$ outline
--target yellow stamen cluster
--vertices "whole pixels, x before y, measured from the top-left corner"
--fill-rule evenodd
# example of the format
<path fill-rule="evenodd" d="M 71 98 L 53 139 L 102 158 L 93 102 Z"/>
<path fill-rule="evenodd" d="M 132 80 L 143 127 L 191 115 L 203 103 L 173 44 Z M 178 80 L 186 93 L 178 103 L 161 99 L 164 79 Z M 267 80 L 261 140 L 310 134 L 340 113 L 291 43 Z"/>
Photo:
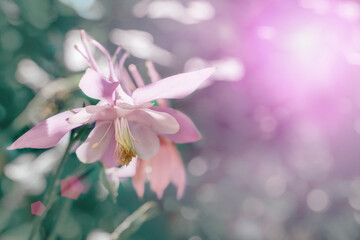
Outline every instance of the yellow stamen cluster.
<path fill-rule="evenodd" d="M 114 123 L 115 125 L 115 137 L 116 145 L 114 153 L 114 156 L 116 153 L 117 159 L 117 163 L 120 165 L 127 165 L 131 162 L 132 158 L 137 156 L 137 153 L 135 149 L 134 144 L 135 139 L 131 133 L 127 120 L 123 118 L 120 120 L 117 118 Z"/>

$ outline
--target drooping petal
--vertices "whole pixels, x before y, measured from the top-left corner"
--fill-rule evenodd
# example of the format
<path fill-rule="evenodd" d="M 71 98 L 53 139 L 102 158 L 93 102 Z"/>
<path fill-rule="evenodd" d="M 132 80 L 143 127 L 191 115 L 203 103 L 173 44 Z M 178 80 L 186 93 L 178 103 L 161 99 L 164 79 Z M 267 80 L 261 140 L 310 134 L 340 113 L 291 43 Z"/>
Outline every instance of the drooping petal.
<path fill-rule="evenodd" d="M 150 108 L 158 112 L 162 112 L 167 113 L 176 119 L 180 127 L 179 131 L 177 133 L 173 134 L 169 134 L 163 135 L 172 141 L 178 143 L 187 143 L 194 142 L 198 141 L 201 137 L 201 135 L 195 125 L 189 117 L 183 113 L 177 110 L 170 108 L 154 107 Z"/>
<path fill-rule="evenodd" d="M 134 141 L 135 149 L 139 157 L 140 158 L 146 160 L 151 158 L 155 156 L 159 149 L 160 144 L 157 136 L 150 128 L 143 124 L 132 122 L 130 123 L 129 124 L 130 130 L 132 134 L 135 139 Z"/>
<path fill-rule="evenodd" d="M 160 147 L 159 151 L 156 156 L 155 156 L 150 160 L 151 162 L 151 171 L 149 174 L 150 186 L 151 188 L 156 194 L 159 199 L 162 198 L 163 194 L 164 191 L 169 184 L 171 179 L 172 171 L 173 167 L 173 163 L 170 158 L 171 156 L 169 146 L 166 141 L 163 140 L 165 139 L 160 139 Z"/>
<path fill-rule="evenodd" d="M 85 163 L 92 163 L 101 159 L 108 148 L 110 141 L 113 137 L 114 129 L 112 124 L 108 122 L 97 122 L 94 128 L 89 135 L 85 142 L 79 146 L 79 147 L 76 151 L 77 156 L 79 160 Z"/>
<path fill-rule="evenodd" d="M 182 161 L 181 157 L 174 143 L 170 142 L 167 144 L 169 145 L 168 150 L 169 148 L 170 158 L 172 162 L 172 168 L 171 181 L 177 188 L 177 198 L 180 199 L 183 195 L 185 190 L 186 180 L 186 175 L 183 162 Z"/>
<path fill-rule="evenodd" d="M 39 123 L 15 141 L 12 145 L 7 148 L 9 150 L 24 148 L 49 148 L 55 146 L 61 139 L 66 133 L 73 129 L 82 125 L 83 124 L 70 124 L 67 119 L 71 117 L 81 110 L 81 108 L 68 111 L 63 112 L 53 116 Z"/>
<path fill-rule="evenodd" d="M 136 169 L 136 174 L 133 176 L 132 180 L 133 186 L 138 196 L 142 198 L 144 196 L 145 188 L 146 172 L 146 168 L 150 162 L 150 160 L 146 161 L 142 160 L 143 159 L 138 159 Z"/>
<path fill-rule="evenodd" d="M 115 90 L 118 86 L 120 82 L 111 82 L 107 81 L 104 77 L 94 70 L 92 69 L 87 69 L 85 73 L 81 79 L 79 84 L 79 88 L 88 96 L 95 99 L 105 99 L 110 102 L 112 101 L 112 97 Z"/>
<path fill-rule="evenodd" d="M 135 104 L 140 104 L 154 100 L 159 99 L 168 99 L 173 98 L 177 99 L 182 98 L 187 96 L 193 92 L 209 77 L 214 73 L 215 69 L 213 68 L 207 68 L 202 70 L 185 73 L 180 74 L 172 76 L 136 89 L 133 93 L 132 97 Z"/>
<path fill-rule="evenodd" d="M 142 109 L 140 110 L 136 110 L 126 116 L 129 122 L 130 121 L 140 122 L 146 125 L 156 132 L 156 133 L 163 134 L 174 134 L 178 132 L 180 128 L 179 124 L 175 118 L 171 115 L 164 111 L 158 111 L 150 109 Z"/>

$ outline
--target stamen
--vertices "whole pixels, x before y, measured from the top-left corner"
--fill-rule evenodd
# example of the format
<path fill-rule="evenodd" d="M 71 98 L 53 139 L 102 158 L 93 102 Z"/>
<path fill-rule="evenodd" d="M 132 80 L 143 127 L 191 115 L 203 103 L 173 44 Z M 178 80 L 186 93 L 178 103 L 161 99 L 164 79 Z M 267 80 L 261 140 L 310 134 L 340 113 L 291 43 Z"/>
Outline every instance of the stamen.
<path fill-rule="evenodd" d="M 103 140 L 107 134 L 109 130 L 112 125 L 112 122 L 108 127 L 101 139 L 96 143 L 93 144 L 92 147 L 94 149 L 98 148 L 100 144 Z"/>
<path fill-rule="evenodd" d="M 127 165 L 131 162 L 132 158 L 137 156 L 137 153 L 135 149 L 134 144 L 135 139 L 132 134 L 129 127 L 127 120 L 125 118 L 121 118 L 119 121 L 118 117 L 115 121 L 115 137 L 116 145 L 114 153 L 114 156 L 117 155 L 117 163 L 120 165 Z"/>

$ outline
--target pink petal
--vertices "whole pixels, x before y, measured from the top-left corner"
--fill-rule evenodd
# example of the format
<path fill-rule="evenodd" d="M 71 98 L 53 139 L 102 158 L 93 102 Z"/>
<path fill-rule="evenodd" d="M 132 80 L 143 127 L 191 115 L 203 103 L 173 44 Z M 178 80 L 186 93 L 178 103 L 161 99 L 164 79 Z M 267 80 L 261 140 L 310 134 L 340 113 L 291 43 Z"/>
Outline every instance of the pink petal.
<path fill-rule="evenodd" d="M 68 120 L 69 123 L 72 124 L 85 124 L 91 119 L 92 115 L 85 109 L 87 108 L 83 108 L 77 113 L 71 116 Z"/>
<path fill-rule="evenodd" d="M 41 201 L 38 201 L 31 204 L 31 213 L 34 215 L 41 216 L 44 212 L 46 208 Z"/>
<path fill-rule="evenodd" d="M 60 113 L 49 118 L 41 122 L 36 125 L 15 141 L 12 145 L 7 148 L 9 150 L 24 148 L 49 148 L 55 146 L 61 139 L 66 133 L 73 129 L 82 125 L 83 124 L 70 124 L 67 119 L 81 110 L 79 109 L 73 109 L 73 110 Z"/>
<path fill-rule="evenodd" d="M 117 155 L 115 153 L 114 155 L 116 143 L 115 138 L 114 136 L 110 141 L 107 149 L 101 159 L 101 161 L 105 167 L 106 168 L 114 168 L 118 167 L 117 159 Z"/>
<path fill-rule="evenodd" d="M 145 161 L 141 159 L 138 159 L 136 168 L 136 172 L 135 176 L 132 177 L 133 186 L 138 196 L 142 198 L 144 196 L 145 188 L 146 172 L 146 168 L 150 162 L 150 160 Z"/>
<path fill-rule="evenodd" d="M 136 89 L 133 93 L 132 97 L 135 104 L 140 104 L 154 100 L 159 99 L 168 99 L 173 98 L 177 99 L 186 97 L 193 92 L 209 77 L 214 73 L 215 69 L 213 68 L 207 68 L 202 70 L 185 73 L 180 74 L 172 76 Z"/>
<path fill-rule="evenodd" d="M 76 200 L 84 190 L 85 188 L 85 187 L 79 178 L 75 176 L 70 176 L 62 180 L 61 181 L 60 183 L 61 187 L 61 196 Z"/>
<path fill-rule="evenodd" d="M 110 122 L 97 122 L 94 128 L 91 132 L 86 140 L 76 151 L 77 156 L 81 162 L 88 163 L 92 163 L 101 159 L 108 148 L 111 139 L 114 138 L 114 129 Z"/>
<path fill-rule="evenodd" d="M 177 110 L 170 108 L 154 107 L 150 108 L 152 109 L 159 112 L 165 112 L 169 114 L 175 118 L 180 126 L 180 128 L 178 132 L 174 134 L 169 134 L 163 135 L 172 141 L 178 143 L 187 143 L 194 142 L 198 141 L 201 137 L 200 133 L 199 132 L 195 125 L 190 118 L 183 113 Z"/>
<path fill-rule="evenodd" d="M 170 182 L 172 173 L 173 166 L 172 165 L 173 163 L 170 158 L 171 156 L 169 146 L 171 146 L 163 139 L 160 140 L 161 143 L 160 148 L 156 156 L 155 156 L 150 160 L 151 162 L 151 171 L 149 174 L 150 186 L 151 188 L 156 194 L 159 199 L 162 198 L 163 193 L 166 188 Z"/>
<path fill-rule="evenodd" d="M 110 56 L 110 55 L 107 51 L 100 43 L 93 39 L 89 38 L 88 41 L 101 51 L 105 56 L 107 60 L 109 69 L 109 81 L 118 85 L 120 84 L 119 80 L 117 78 L 114 67 L 113 62 L 113 61 Z M 116 88 L 116 94 L 119 95 L 115 98 L 119 97 L 124 100 L 130 102 L 132 101 L 129 95 L 123 90 L 121 86 L 120 86 Z M 111 100 L 112 98 L 108 99 Z"/>
<path fill-rule="evenodd" d="M 106 105 L 102 105 L 96 104 L 98 105 L 93 105 L 87 106 L 80 111 L 76 114 L 69 118 L 69 123 L 78 124 L 80 123 L 83 124 L 93 121 L 98 120 L 105 121 L 109 121 L 113 120 L 116 116 L 116 111 L 114 108 L 107 104 Z"/>
<path fill-rule="evenodd" d="M 143 109 L 139 110 L 134 111 L 125 117 L 129 120 L 127 121 L 132 121 L 139 122 L 145 124 L 153 130 L 158 133 L 163 134 L 173 134 L 178 132 L 180 128 L 180 127 L 177 121 L 173 116 L 169 114 L 164 111 L 155 111 L 151 109 Z"/>
<path fill-rule="evenodd" d="M 173 168 L 172 169 L 171 180 L 173 184 L 177 187 L 177 197 L 178 199 L 182 198 L 183 195 L 185 190 L 186 180 L 186 175 L 182 159 L 174 143 L 169 143 L 169 150 L 170 154 L 169 158 L 171 159 Z"/>
<path fill-rule="evenodd" d="M 88 96 L 95 99 L 105 99 L 109 101 L 110 102 L 112 101 L 112 97 L 115 90 L 119 84 L 119 82 L 108 82 L 104 77 L 94 70 L 92 69 L 87 69 L 87 70 L 81 79 L 79 85 L 80 89 Z"/>
<path fill-rule="evenodd" d="M 133 122 L 129 123 L 130 130 L 132 134 L 135 139 L 134 144 L 139 158 L 146 160 L 151 158 L 156 155 L 159 149 L 160 144 L 157 135 L 148 127 L 146 125 Z"/>

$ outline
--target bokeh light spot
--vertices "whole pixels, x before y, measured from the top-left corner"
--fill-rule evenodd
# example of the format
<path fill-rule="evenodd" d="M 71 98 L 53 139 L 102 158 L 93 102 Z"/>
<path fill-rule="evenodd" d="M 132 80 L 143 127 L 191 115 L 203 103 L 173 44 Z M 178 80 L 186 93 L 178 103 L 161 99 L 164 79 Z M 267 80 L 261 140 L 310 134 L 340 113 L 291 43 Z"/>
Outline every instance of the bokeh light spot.
<path fill-rule="evenodd" d="M 285 193 L 287 184 L 285 178 L 280 175 L 275 175 L 268 178 L 268 179 L 265 184 L 265 188 L 268 195 L 272 197 L 279 197 Z"/>
<path fill-rule="evenodd" d="M 269 26 L 260 26 L 259 28 L 258 26 L 257 33 L 258 37 L 262 39 L 269 40 L 273 40 L 275 38 L 276 34 L 276 32 L 274 28 Z"/>
<path fill-rule="evenodd" d="M 252 197 L 249 197 L 244 200 L 242 204 L 242 208 L 243 212 L 247 214 L 252 217 L 261 217 L 264 213 L 265 207 L 263 201 L 260 199 Z"/>
<path fill-rule="evenodd" d="M 355 22 L 355 21 L 359 20 L 360 14 L 360 6 L 357 2 L 353 1 L 342 1 L 344 2 L 340 2 L 337 8 L 337 12 L 339 16 L 351 22 Z"/>
<path fill-rule="evenodd" d="M 189 172 L 194 176 L 200 176 L 204 174 L 207 170 L 208 168 L 207 163 L 204 159 L 200 157 L 195 157 L 197 158 L 192 159 L 189 164 L 188 167 Z"/>
<path fill-rule="evenodd" d="M 292 33 L 290 33 L 288 41 L 289 46 L 289 50 L 293 52 L 296 56 L 300 58 L 304 58 L 308 59 L 311 58 L 319 52 L 319 49 L 322 49 L 322 42 L 318 32 L 314 29 L 299 29 Z"/>
<path fill-rule="evenodd" d="M 12 28 L 9 28 L 1 33 L 0 37 L 0 41 L 3 48 L 8 50 L 10 51 L 14 51 L 20 48 L 23 42 L 21 34 L 16 30 Z"/>
<path fill-rule="evenodd" d="M 87 236 L 86 240 L 107 240 L 111 239 L 111 234 L 103 231 L 104 230 L 97 229 L 95 230 L 94 230 Z"/>
<path fill-rule="evenodd" d="M 310 192 L 307 197 L 307 204 L 310 209 L 316 212 L 321 212 L 327 209 L 327 208 L 329 204 L 329 198 L 328 194 L 324 191 L 319 189 L 315 189 Z"/>
<path fill-rule="evenodd" d="M 202 240 L 202 238 L 198 236 L 193 236 L 188 239 L 189 240 Z"/>

